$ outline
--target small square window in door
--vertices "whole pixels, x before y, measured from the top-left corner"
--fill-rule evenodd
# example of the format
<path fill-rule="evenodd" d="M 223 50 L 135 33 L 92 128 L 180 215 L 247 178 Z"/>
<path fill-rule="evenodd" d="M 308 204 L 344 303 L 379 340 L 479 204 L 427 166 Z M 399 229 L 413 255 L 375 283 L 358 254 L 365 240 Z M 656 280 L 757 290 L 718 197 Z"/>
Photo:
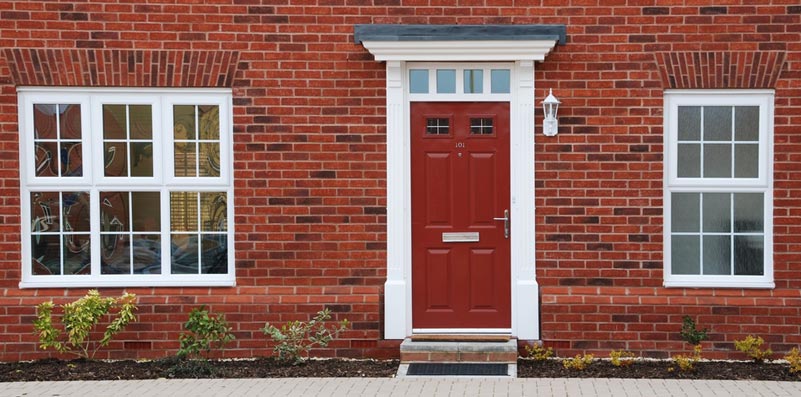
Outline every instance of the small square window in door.
<path fill-rule="evenodd" d="M 493 118 L 470 118 L 470 135 L 491 135 L 494 133 L 493 126 Z"/>
<path fill-rule="evenodd" d="M 448 135 L 450 132 L 450 118 L 427 118 L 426 127 L 426 135 Z"/>

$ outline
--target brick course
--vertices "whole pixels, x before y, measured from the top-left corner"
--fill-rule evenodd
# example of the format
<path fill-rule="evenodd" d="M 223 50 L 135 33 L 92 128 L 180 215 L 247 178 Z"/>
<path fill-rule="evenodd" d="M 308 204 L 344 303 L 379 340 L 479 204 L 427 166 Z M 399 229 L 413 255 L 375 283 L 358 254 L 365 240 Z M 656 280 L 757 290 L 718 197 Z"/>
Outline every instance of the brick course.
<path fill-rule="evenodd" d="M 83 295 L 87 289 L 20 289 L 20 224 L 16 85 L 228 87 L 233 88 L 235 217 L 237 288 L 138 288 L 140 320 L 100 354 L 116 358 L 155 357 L 173 353 L 187 312 L 201 303 L 226 314 L 238 335 L 227 356 L 269 355 L 266 338 L 257 330 L 265 323 L 307 318 L 325 305 L 334 309 L 336 319 L 349 318 L 354 328 L 318 355 L 397 357 L 399 341 L 381 341 L 386 260 L 384 67 L 352 40 L 353 25 L 374 23 L 435 24 L 566 24 L 569 41 L 536 65 L 537 103 L 551 88 L 562 102 L 558 137 L 536 136 L 537 280 L 542 288 L 542 339 L 562 355 L 624 348 L 658 358 L 686 349 L 677 334 L 684 314 L 712 329 L 705 347 L 710 357 L 743 358 L 732 350 L 732 341 L 753 332 L 765 338 L 776 352 L 801 344 L 801 244 L 801 165 L 801 9 L 792 1 L 730 1 L 724 6 L 673 0 L 631 1 L 541 0 L 511 1 L 349 0 L 303 1 L 217 0 L 194 4 L 130 4 L 108 1 L 54 3 L 6 0 L 0 6 L 0 360 L 32 359 L 51 355 L 37 349 L 31 325 L 35 304 L 54 297 L 59 303 Z M 774 152 L 774 290 L 662 288 L 663 194 L 663 90 L 671 88 L 736 88 L 776 88 Z"/>

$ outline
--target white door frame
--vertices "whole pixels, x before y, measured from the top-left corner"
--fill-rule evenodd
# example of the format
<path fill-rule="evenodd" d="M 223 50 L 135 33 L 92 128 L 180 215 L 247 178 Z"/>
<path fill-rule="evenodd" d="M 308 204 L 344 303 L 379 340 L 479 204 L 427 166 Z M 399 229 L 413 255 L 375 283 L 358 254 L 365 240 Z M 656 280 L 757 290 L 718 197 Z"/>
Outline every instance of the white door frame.
<path fill-rule="evenodd" d="M 542 61 L 550 50 L 557 44 L 557 40 L 505 40 L 479 41 L 466 40 L 462 41 L 362 41 L 363 45 L 375 56 L 376 61 L 386 61 L 387 177 L 387 280 L 385 284 L 384 339 L 402 339 L 412 334 L 411 275 L 411 209 L 410 118 L 407 62 L 510 62 L 511 70 L 510 124 L 511 254 L 511 305 L 512 315 L 511 334 L 521 340 L 539 340 L 539 290 L 535 275 L 534 126 L 535 109 L 534 72 L 534 61 Z"/>

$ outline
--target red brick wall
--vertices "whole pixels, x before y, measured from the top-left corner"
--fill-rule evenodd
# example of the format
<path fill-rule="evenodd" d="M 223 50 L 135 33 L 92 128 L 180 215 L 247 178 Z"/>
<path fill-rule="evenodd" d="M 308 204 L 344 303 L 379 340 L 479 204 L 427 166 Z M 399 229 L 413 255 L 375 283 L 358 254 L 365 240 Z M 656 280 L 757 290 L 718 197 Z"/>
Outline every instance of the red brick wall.
<path fill-rule="evenodd" d="M 35 304 L 52 297 L 64 301 L 84 294 L 86 290 L 18 289 L 20 278 L 19 191 L 16 84 L 177 85 L 230 86 L 234 93 L 237 288 L 138 288 L 140 319 L 108 349 L 112 357 L 151 357 L 174 353 L 187 311 L 201 303 L 227 315 L 238 335 L 229 356 L 269 355 L 266 339 L 258 330 L 265 323 L 307 318 L 325 305 L 353 322 L 353 330 L 319 354 L 349 356 L 397 354 L 397 342 L 380 341 L 385 263 L 385 184 L 384 67 L 352 40 L 353 23 L 566 24 L 569 44 L 557 48 L 536 70 L 537 101 L 551 88 L 562 101 L 560 135 L 550 139 L 537 134 L 537 272 L 542 291 L 542 338 L 564 355 L 587 350 L 605 355 L 609 348 L 624 348 L 655 357 L 685 349 L 677 336 L 682 316 L 687 313 L 712 330 L 707 350 L 726 357 L 734 339 L 749 333 L 763 335 L 778 352 L 801 343 L 800 240 L 801 190 L 801 137 L 801 7 L 788 0 L 762 5 L 733 1 L 714 7 L 701 1 L 617 0 L 543 0 L 514 1 L 346 0 L 220 0 L 191 4 L 136 5 L 116 2 L 41 2 L 0 0 L 0 185 L 0 361 L 48 356 L 37 349 L 31 325 Z M 775 132 L 774 250 L 776 290 L 662 288 L 663 178 L 662 93 L 665 88 L 684 88 L 672 75 L 731 87 L 776 87 Z M 104 72 L 62 69 L 57 74 L 31 71 L 16 49 L 37 53 L 46 48 L 46 54 L 134 54 L 132 77 L 102 78 Z M 736 73 L 754 73 L 746 67 L 729 74 L 702 67 L 701 60 L 734 54 L 748 58 L 764 68 L 760 79 L 741 79 Z M 164 67 L 198 68 L 168 79 Z M 699 66 L 694 79 L 683 73 L 682 65 Z M 225 61 L 212 54 L 229 54 Z"/>

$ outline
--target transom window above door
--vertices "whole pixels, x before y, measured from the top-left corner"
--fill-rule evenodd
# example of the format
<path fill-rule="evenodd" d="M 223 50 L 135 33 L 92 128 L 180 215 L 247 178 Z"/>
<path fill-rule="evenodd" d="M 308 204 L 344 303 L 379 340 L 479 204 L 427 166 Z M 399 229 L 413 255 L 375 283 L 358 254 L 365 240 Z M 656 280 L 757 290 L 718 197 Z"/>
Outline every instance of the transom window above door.
<path fill-rule="evenodd" d="M 469 64 L 419 64 L 415 63 L 408 66 L 408 93 L 411 101 L 434 100 L 467 101 L 476 99 L 498 101 L 508 101 L 511 94 L 511 77 L 512 69 L 510 65 L 477 63 Z"/>

